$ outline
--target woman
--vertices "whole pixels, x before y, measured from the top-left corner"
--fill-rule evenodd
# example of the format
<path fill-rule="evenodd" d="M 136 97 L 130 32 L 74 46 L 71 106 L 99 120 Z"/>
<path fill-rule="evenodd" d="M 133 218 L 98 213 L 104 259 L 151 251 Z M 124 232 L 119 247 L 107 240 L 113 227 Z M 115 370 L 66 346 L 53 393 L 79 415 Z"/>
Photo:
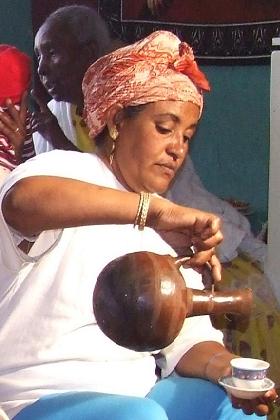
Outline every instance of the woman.
<path fill-rule="evenodd" d="M 2 189 L 1 254 L 3 270 L 1 282 L 0 395 L 1 406 L 16 420 L 31 419 L 122 419 L 147 420 L 224 418 L 243 419 L 246 412 L 264 414 L 269 411 L 269 404 L 277 397 L 274 389 L 261 400 L 232 402 L 239 410 L 233 408 L 223 389 L 216 385 L 219 377 L 230 372 L 229 361 L 236 356 L 224 348 L 221 333 L 212 327 L 208 316 L 188 318 L 176 340 L 155 356 L 163 378 L 157 382 L 154 355 L 148 352 L 135 352 L 116 345 L 103 334 L 94 320 L 92 308 L 92 294 L 97 276 L 109 261 L 128 252 L 143 250 L 176 255 L 169 243 L 183 244 L 185 249 L 192 244 L 198 251 L 188 264 L 196 267 L 208 261 L 212 266 L 215 279 L 220 279 L 220 265 L 213 250 L 222 238 L 218 217 L 211 214 L 179 206 L 156 195 L 166 190 L 185 158 L 201 114 L 203 102 L 202 89 L 209 89 L 208 82 L 197 67 L 191 48 L 169 32 L 159 31 L 133 45 L 121 49 L 100 59 L 88 69 L 84 79 L 85 115 L 91 135 L 98 142 L 97 155 L 67 151 L 54 151 L 40 155 L 15 170 Z M 189 267 L 181 270 L 189 287 L 203 288 L 200 275 Z M 17 245 L 27 240 L 32 246 L 27 255 Z"/>

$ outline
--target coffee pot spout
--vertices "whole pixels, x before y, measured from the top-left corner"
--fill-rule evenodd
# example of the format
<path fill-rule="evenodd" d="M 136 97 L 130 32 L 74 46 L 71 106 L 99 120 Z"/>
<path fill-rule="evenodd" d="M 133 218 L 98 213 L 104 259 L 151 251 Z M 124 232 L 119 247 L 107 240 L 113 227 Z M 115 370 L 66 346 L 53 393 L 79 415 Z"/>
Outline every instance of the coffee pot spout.
<path fill-rule="evenodd" d="M 190 316 L 194 316 L 207 314 L 211 315 L 228 314 L 232 314 L 241 315 L 245 317 L 249 316 L 251 311 L 253 298 L 252 290 L 248 288 L 228 291 L 218 291 L 187 289 L 183 292 L 185 295 L 184 299 L 188 302 L 186 303 L 187 311 L 186 317 Z"/>

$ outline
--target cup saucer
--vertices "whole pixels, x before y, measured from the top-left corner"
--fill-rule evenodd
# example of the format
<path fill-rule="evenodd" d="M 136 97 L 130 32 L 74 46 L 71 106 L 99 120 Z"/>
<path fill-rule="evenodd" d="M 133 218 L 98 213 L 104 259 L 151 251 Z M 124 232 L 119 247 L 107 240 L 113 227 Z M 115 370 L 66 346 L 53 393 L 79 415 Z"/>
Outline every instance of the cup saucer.
<path fill-rule="evenodd" d="M 234 384 L 231 376 L 227 376 L 225 377 L 221 377 L 219 380 L 219 384 L 225 388 L 228 393 L 237 398 L 246 399 L 253 399 L 259 397 L 264 394 L 275 386 L 274 382 L 268 378 L 263 379 L 263 386 L 260 388 L 254 389 L 251 388 L 249 389 L 237 387 Z"/>

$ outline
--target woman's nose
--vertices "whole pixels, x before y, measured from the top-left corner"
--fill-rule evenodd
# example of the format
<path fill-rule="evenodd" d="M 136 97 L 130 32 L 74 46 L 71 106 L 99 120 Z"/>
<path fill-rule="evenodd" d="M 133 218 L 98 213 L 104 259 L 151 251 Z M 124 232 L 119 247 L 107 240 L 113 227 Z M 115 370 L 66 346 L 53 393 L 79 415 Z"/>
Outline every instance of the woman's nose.
<path fill-rule="evenodd" d="M 178 160 L 179 159 L 184 158 L 188 150 L 188 147 L 183 137 L 177 136 L 176 137 L 172 139 L 172 140 L 169 144 L 167 149 L 168 153 L 172 155 L 174 160 Z"/>

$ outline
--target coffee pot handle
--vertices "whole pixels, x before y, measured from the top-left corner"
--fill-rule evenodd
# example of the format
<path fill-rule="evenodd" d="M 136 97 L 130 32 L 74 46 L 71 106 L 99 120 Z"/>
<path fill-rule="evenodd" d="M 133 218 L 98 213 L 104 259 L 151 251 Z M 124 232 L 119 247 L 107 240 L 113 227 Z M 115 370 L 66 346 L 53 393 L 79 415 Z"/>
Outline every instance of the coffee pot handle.
<path fill-rule="evenodd" d="M 210 263 L 208 261 L 204 264 L 202 276 L 203 280 L 203 283 L 206 290 L 211 290 L 213 294 L 215 287 L 215 281 L 212 275 L 212 268 Z M 174 258 L 175 265 L 176 265 L 178 269 L 188 261 L 190 260 L 190 259 L 194 254 L 192 247 L 188 247 L 187 251 L 185 256 L 179 256 Z"/>

